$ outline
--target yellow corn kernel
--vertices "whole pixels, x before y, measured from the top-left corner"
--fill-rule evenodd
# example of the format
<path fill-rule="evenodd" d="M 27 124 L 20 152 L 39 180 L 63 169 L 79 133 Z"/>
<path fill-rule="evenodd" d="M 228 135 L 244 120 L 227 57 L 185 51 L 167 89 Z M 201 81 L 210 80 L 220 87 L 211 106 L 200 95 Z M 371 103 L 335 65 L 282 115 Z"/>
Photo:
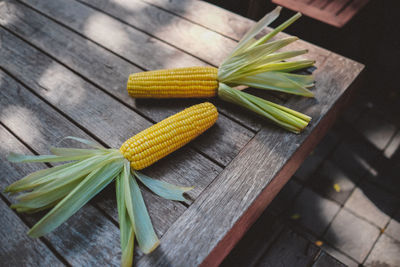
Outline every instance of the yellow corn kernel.
<path fill-rule="evenodd" d="M 181 68 L 162 70 L 149 71 L 132 74 L 129 77 L 127 85 L 128 92 L 132 97 L 139 98 L 193 98 L 212 97 L 216 96 L 218 85 L 217 75 L 218 73 L 218 69 L 213 67 L 190 67 L 186 68 Z"/>
<path fill-rule="evenodd" d="M 131 167 L 135 170 L 139 170 L 149 166 L 155 162 L 176 150 L 198 136 L 213 125 L 216 121 L 218 117 L 218 113 L 216 107 L 208 102 L 195 105 L 167 118 L 162 121 L 139 133 L 124 142 L 120 148 L 120 152 L 131 162 Z"/>

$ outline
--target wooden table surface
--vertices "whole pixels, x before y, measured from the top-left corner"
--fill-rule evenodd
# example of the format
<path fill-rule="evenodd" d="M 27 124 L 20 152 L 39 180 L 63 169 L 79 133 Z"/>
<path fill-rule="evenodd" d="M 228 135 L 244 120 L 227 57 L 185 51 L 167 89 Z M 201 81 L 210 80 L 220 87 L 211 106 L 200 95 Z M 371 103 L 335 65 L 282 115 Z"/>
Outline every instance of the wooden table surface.
<path fill-rule="evenodd" d="M 118 148 L 126 139 L 177 111 L 205 100 L 135 100 L 129 97 L 125 88 L 128 74 L 145 70 L 200 65 L 218 65 L 232 49 L 238 40 L 254 22 L 207 3 L 193 0 L 67 0 L 0 1 L 0 189 L 33 171 L 45 167 L 45 164 L 11 164 L 4 159 L 10 151 L 31 154 L 48 153 L 49 145 L 56 145 L 64 136 L 76 136 L 95 140 L 106 146 Z M 235 106 L 212 99 L 221 113 L 217 124 L 195 141 L 145 170 L 149 176 L 182 185 L 195 185 L 186 202 L 175 202 L 162 199 L 143 189 L 143 194 L 157 233 L 161 240 L 161 246 L 149 256 L 136 251 L 135 263 L 139 266 L 194 266 L 198 265 L 211 266 L 220 263 L 278 192 L 325 133 L 359 81 L 363 65 L 303 41 L 297 41 L 292 47 L 310 49 L 305 57 L 316 60 L 314 99 L 268 94 L 266 97 L 312 116 L 312 124 L 300 135 L 289 133 Z M 114 188 L 112 184 L 55 231 L 39 239 L 30 239 L 25 233 L 43 214 L 17 214 L 8 207 L 16 198 L 1 192 L 0 207 L 0 262 L 6 266 L 39 265 L 107 266 L 120 264 L 119 230 Z"/>

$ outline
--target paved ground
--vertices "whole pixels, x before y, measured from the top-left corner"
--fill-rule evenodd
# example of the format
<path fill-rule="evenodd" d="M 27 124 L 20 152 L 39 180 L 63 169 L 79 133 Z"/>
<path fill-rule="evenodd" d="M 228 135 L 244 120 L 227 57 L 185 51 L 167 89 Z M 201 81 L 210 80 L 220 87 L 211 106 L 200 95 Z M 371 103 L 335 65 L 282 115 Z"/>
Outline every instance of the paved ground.
<path fill-rule="evenodd" d="M 291 231 L 312 243 L 319 245 L 323 250 L 349 266 L 400 266 L 400 87 L 396 78 L 396 62 L 400 57 L 400 43 L 395 24 L 396 14 L 387 0 L 366 7 L 364 12 L 343 29 L 337 30 L 307 19 L 291 32 L 322 46 L 360 61 L 367 65 L 368 69 L 365 81 L 354 100 L 339 119 L 327 136 L 313 152 L 259 220 L 224 262 L 225 266 L 249 264 L 264 266 L 278 246 L 281 250 L 289 249 L 279 244 L 284 235 L 276 233 L 283 231 Z M 321 32 L 321 35 L 312 35 L 312 32 Z M 285 265 L 284 259 L 281 265 Z"/>
<path fill-rule="evenodd" d="M 244 239 L 226 260 L 232 264 L 232 258 L 242 257 L 248 260 L 255 255 L 244 251 L 242 247 L 254 242 L 260 243 L 255 249 L 260 250 L 259 259 L 263 259 L 268 251 L 280 241 L 274 234 L 284 228 L 288 228 L 311 242 L 322 246 L 323 250 L 349 266 L 357 266 L 361 264 L 368 266 L 400 266 L 400 118 L 394 114 L 400 114 L 400 91 L 392 91 L 382 99 L 373 92 L 359 94 L 353 103 L 344 113 L 327 136 L 307 159 L 295 175 L 283 189 L 251 231 L 254 231 L 251 241 Z M 272 231 L 265 230 L 272 227 Z"/>
<path fill-rule="evenodd" d="M 400 96 L 399 91 L 394 90 L 387 95 L 388 99 L 382 102 L 372 92 L 369 96 L 359 95 L 351 107 L 344 114 L 336 124 L 330 133 L 307 159 L 295 176 L 280 194 L 278 203 L 274 208 L 279 216 L 296 218 L 296 229 L 312 240 L 321 240 L 329 253 L 350 266 L 361 264 L 368 266 L 400 266 L 400 181 L 399 177 L 400 165 L 400 126 L 398 116 L 392 116 L 400 113 Z"/>

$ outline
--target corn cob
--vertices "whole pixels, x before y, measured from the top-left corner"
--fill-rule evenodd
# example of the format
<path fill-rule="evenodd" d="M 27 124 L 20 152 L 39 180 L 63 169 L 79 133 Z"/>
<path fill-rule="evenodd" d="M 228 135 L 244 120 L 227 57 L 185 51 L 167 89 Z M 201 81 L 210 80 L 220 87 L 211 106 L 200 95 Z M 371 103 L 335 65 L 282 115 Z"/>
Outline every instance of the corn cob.
<path fill-rule="evenodd" d="M 131 163 L 131 167 L 135 170 L 140 170 L 152 164 L 172 152 L 181 147 L 199 135 L 213 125 L 217 119 L 218 113 L 214 105 L 207 102 L 193 106 L 164 120 L 141 132 L 129 139 L 121 146 L 120 151 Z"/>
<path fill-rule="evenodd" d="M 315 62 L 311 60 L 301 60 L 286 62 L 285 60 L 307 53 L 307 50 L 280 52 L 278 50 L 297 40 L 297 37 L 289 37 L 274 41 L 270 41 L 275 35 L 287 27 L 300 17 L 300 12 L 257 41 L 254 37 L 266 26 L 278 17 L 281 10 L 280 6 L 272 12 L 268 14 L 261 20 L 246 34 L 227 58 L 218 68 L 210 67 L 192 67 L 150 71 L 132 74 L 129 77 L 127 85 L 128 93 L 135 98 L 204 98 L 217 96 L 223 100 L 228 101 L 248 109 L 271 120 L 276 124 L 290 131 L 298 133 L 307 126 L 311 118 L 305 115 L 256 97 L 231 87 L 242 85 L 256 88 L 276 91 L 310 97 L 314 96 L 312 92 L 307 89 L 315 84 L 311 75 L 303 75 L 288 73 L 294 71 L 312 66 Z"/>
<path fill-rule="evenodd" d="M 193 187 L 181 187 L 148 177 L 137 171 L 150 165 L 186 144 L 208 129 L 216 122 L 218 115 L 217 109 L 210 103 L 206 102 L 186 109 L 160 122 L 141 132 L 124 142 L 119 149 L 107 149 L 94 142 L 74 137 L 66 137 L 93 147 L 93 149 L 63 148 L 51 148 L 53 155 L 30 156 L 14 154 L 10 154 L 8 159 L 13 162 L 53 162 L 74 161 L 33 173 L 7 187 L 5 191 L 12 193 L 28 191 L 18 197 L 19 202 L 10 206 L 20 212 L 36 212 L 43 209 L 52 208 L 39 222 L 32 227 L 28 233 L 32 237 L 39 237 L 55 229 L 64 222 L 107 185 L 116 178 L 116 188 L 121 237 L 122 266 L 132 266 L 134 238 L 138 241 L 139 246 L 144 253 L 150 253 L 158 246 L 159 240 L 154 230 L 138 185 L 135 178 L 139 179 L 143 185 L 160 196 L 170 200 L 185 201 L 183 194 Z"/>
<path fill-rule="evenodd" d="M 194 98 L 205 97 L 212 97 L 216 96 L 218 85 L 217 75 L 218 73 L 218 69 L 213 67 L 190 67 L 186 68 L 180 68 L 164 70 L 160 70 L 136 73 L 129 76 L 127 87 L 128 93 L 135 98 L 186 98 L 190 97 Z"/>

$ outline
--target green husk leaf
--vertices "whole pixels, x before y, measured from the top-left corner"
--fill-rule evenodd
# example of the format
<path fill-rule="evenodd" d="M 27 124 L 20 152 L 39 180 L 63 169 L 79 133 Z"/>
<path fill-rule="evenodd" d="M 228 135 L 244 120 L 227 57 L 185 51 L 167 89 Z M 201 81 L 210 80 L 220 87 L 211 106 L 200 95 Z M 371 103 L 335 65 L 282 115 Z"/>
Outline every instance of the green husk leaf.
<path fill-rule="evenodd" d="M 184 201 L 186 200 L 183 195 L 183 193 L 184 193 L 194 188 L 195 187 L 184 187 L 178 186 L 162 181 L 151 178 L 139 172 L 135 171 L 134 174 L 142 183 L 154 193 L 166 199 L 180 201 Z"/>
<path fill-rule="evenodd" d="M 308 83 L 302 83 L 302 79 L 291 79 L 286 76 L 286 73 L 278 72 L 265 72 L 254 75 L 244 77 L 236 80 L 230 84 L 235 85 L 245 85 L 256 88 L 276 91 L 308 97 L 312 97 L 315 95 L 305 87 L 310 86 L 307 79 L 303 79 Z"/>
<path fill-rule="evenodd" d="M 7 158 L 10 162 L 18 163 L 37 162 L 63 162 L 68 161 L 81 160 L 89 157 L 92 155 L 84 154 L 72 156 L 68 156 L 48 155 L 24 155 L 11 152 Z"/>
<path fill-rule="evenodd" d="M 260 57 L 252 62 L 246 67 L 249 68 L 257 68 L 258 66 L 262 66 L 271 63 L 275 63 L 284 61 L 284 60 L 308 53 L 308 50 L 294 50 L 296 51 L 279 52 L 266 55 Z"/>
<path fill-rule="evenodd" d="M 260 58 L 268 56 L 280 49 L 298 40 L 298 37 L 291 36 L 289 37 L 266 43 L 261 45 L 247 50 L 231 58 L 227 62 L 223 67 L 231 67 L 238 64 L 240 68 L 243 63 L 247 65 L 255 61 L 260 60 Z M 282 53 L 287 53 L 286 51 Z"/>
<path fill-rule="evenodd" d="M 314 86 L 314 77 L 311 75 L 296 74 L 283 72 L 279 72 L 280 75 L 297 83 L 305 87 L 310 87 Z"/>
<path fill-rule="evenodd" d="M 232 74 L 229 78 L 229 81 L 234 81 L 244 77 L 253 75 L 266 72 L 276 71 L 285 72 L 289 72 L 301 69 L 312 66 L 315 62 L 316 61 L 308 60 L 298 60 L 300 61 L 286 62 L 275 62 L 257 66 L 258 67 L 250 68 L 245 68 L 236 73 Z"/>
<path fill-rule="evenodd" d="M 25 208 L 29 210 L 35 210 L 41 208 L 48 207 L 48 206 L 64 197 L 68 194 L 81 182 L 84 177 L 81 177 L 81 179 L 74 180 L 74 181 L 66 185 L 60 187 L 56 187 L 45 191 L 40 191 L 38 192 L 34 191 L 24 194 L 18 196 L 17 198 L 19 202 L 15 204 L 11 205 L 11 208 L 17 209 Z"/>
<path fill-rule="evenodd" d="M 311 119 L 310 117 L 306 115 L 290 109 L 272 102 L 250 95 L 250 97 L 251 101 L 264 109 L 263 106 L 268 104 L 268 108 L 272 107 L 279 110 L 270 109 L 272 110 L 270 112 L 285 121 L 297 126 L 302 129 L 308 125 L 308 123 Z"/>
<path fill-rule="evenodd" d="M 94 148 L 101 149 L 106 149 L 103 146 L 96 142 L 82 138 L 71 136 L 66 136 L 68 137 L 64 137 L 60 142 L 67 139 L 74 140 L 87 145 Z"/>
<path fill-rule="evenodd" d="M 6 186 L 5 192 L 9 192 L 14 193 L 26 190 L 25 187 L 26 186 L 33 183 L 39 179 L 57 172 L 60 170 L 67 168 L 76 163 L 74 162 L 70 163 L 69 163 L 61 165 L 46 169 L 41 170 L 34 172 L 15 182 L 7 187 Z"/>
<path fill-rule="evenodd" d="M 73 148 L 55 147 L 51 147 L 50 150 L 54 155 L 61 156 L 74 156 L 91 155 L 95 155 L 107 153 L 110 150 L 106 149 L 87 149 Z"/>
<path fill-rule="evenodd" d="M 125 201 L 127 210 L 133 226 L 140 249 L 146 254 L 152 252 L 159 244 L 159 240 L 154 230 L 150 217 L 148 213 L 140 190 L 135 180 L 130 173 L 130 164 L 127 160 L 124 165 L 124 171 L 123 173 L 124 183 Z"/>
<path fill-rule="evenodd" d="M 253 42 L 255 36 L 259 33 L 267 26 L 275 20 L 279 15 L 282 8 L 278 6 L 273 11 L 268 13 L 249 30 L 242 38 L 234 50 L 233 50 L 228 58 L 234 55 L 239 53 L 244 50 L 244 48 L 248 46 L 248 44 Z"/>
<path fill-rule="evenodd" d="M 286 21 L 277 27 L 272 31 L 267 34 L 263 37 L 258 40 L 247 49 L 257 46 L 266 42 L 272 38 L 277 34 L 285 29 L 301 17 L 301 13 L 296 13 L 296 14 Z"/>
<path fill-rule="evenodd" d="M 242 69 L 250 69 L 262 65 L 262 64 L 255 65 L 251 65 L 269 56 L 274 52 L 287 45 L 297 40 L 297 37 L 289 37 L 261 45 L 248 50 L 229 59 L 225 63 L 221 65 L 218 71 L 218 78 L 220 82 L 232 81 L 234 76 L 246 72 Z M 286 54 L 278 54 L 278 61 L 280 55 L 283 59 Z M 287 51 L 283 53 L 288 53 Z"/>
<path fill-rule="evenodd" d="M 55 206 L 59 201 L 60 200 L 53 202 L 46 206 L 45 206 L 38 208 L 32 208 L 26 207 L 16 208 L 16 210 L 18 213 L 22 213 L 22 212 L 30 214 L 33 213 L 48 209 Z"/>
<path fill-rule="evenodd" d="M 121 260 L 121 267 L 131 267 L 133 262 L 134 242 L 134 238 L 135 234 L 130 220 L 129 215 L 126 209 L 125 200 L 124 187 L 125 189 L 124 180 L 124 172 L 123 170 L 116 180 L 116 191 L 118 212 L 120 231 L 120 239 L 122 255 Z"/>
<path fill-rule="evenodd" d="M 32 227 L 28 233 L 32 237 L 39 237 L 50 232 L 56 228 L 69 218 L 114 179 L 114 177 L 120 173 L 123 166 L 123 161 L 120 159 L 111 163 L 107 162 L 100 166 L 95 170 L 94 170 L 77 186 L 65 197 L 49 212 L 36 224 Z"/>
<path fill-rule="evenodd" d="M 97 169 L 99 167 L 96 167 L 96 163 L 92 164 L 94 165 L 89 166 L 80 172 L 75 170 L 71 166 L 71 174 L 69 175 L 59 175 L 63 177 L 62 179 L 58 178 L 51 181 L 34 190 L 33 195 L 38 194 L 45 193 L 50 191 L 57 190 L 63 187 L 80 179 L 87 174 L 93 170 Z M 115 156 L 112 154 L 108 154 L 98 159 L 98 163 L 97 164 L 98 166 L 102 166 L 113 161 L 114 161 L 119 158 L 122 159 L 119 155 Z"/>
<path fill-rule="evenodd" d="M 259 98 L 257 99 L 256 97 L 256 101 L 259 99 L 264 102 L 264 101 L 268 102 L 268 106 L 269 105 L 276 108 L 280 109 L 280 110 L 285 112 L 296 117 L 301 120 L 302 120 L 308 123 L 309 122 L 310 122 L 312 118 L 311 117 L 307 115 L 294 110 L 277 104 L 272 102 L 267 101 L 263 99 Z"/>
<path fill-rule="evenodd" d="M 232 88 L 222 83 L 219 84 L 218 94 L 223 100 L 237 104 L 269 119 L 276 124 L 286 129 L 295 133 L 298 133 L 308 125 L 308 121 L 303 118 L 309 118 L 308 116 L 287 108 L 263 99 L 241 91 Z"/>
<path fill-rule="evenodd" d="M 280 32 L 289 26 L 302 16 L 298 13 L 258 40 L 253 39 L 267 24 L 279 16 L 280 7 L 268 14 L 249 31 L 242 39 L 237 46 L 219 68 L 218 73 L 218 81 L 225 85 L 219 88 L 218 95 L 225 100 L 242 106 L 270 119 L 275 123 L 290 131 L 298 133 L 308 124 L 308 121 L 303 119 L 309 117 L 300 113 L 295 112 L 280 106 L 243 92 L 235 90 L 226 85 L 234 86 L 240 85 L 263 89 L 270 90 L 310 97 L 315 95 L 307 89 L 313 86 L 314 82 L 311 75 L 304 75 L 304 76 L 287 73 L 314 65 L 315 61 L 309 60 L 300 60 L 285 62 L 289 59 L 307 53 L 307 50 L 278 52 L 278 50 L 299 39 L 296 37 L 289 37 L 274 41 L 270 40 Z"/>
<path fill-rule="evenodd" d="M 109 162 L 111 157 L 117 158 L 122 156 L 119 152 L 117 153 L 111 153 L 107 155 L 97 155 L 78 162 L 67 163 L 65 168 L 61 168 L 44 176 L 37 176 L 32 179 L 23 179 L 16 182 L 9 186 L 8 190 L 11 190 L 15 192 L 19 191 L 32 189 L 39 186 L 52 182 L 56 180 L 63 181 L 67 180 L 87 174 L 92 171 L 103 165 L 105 162 Z"/>

